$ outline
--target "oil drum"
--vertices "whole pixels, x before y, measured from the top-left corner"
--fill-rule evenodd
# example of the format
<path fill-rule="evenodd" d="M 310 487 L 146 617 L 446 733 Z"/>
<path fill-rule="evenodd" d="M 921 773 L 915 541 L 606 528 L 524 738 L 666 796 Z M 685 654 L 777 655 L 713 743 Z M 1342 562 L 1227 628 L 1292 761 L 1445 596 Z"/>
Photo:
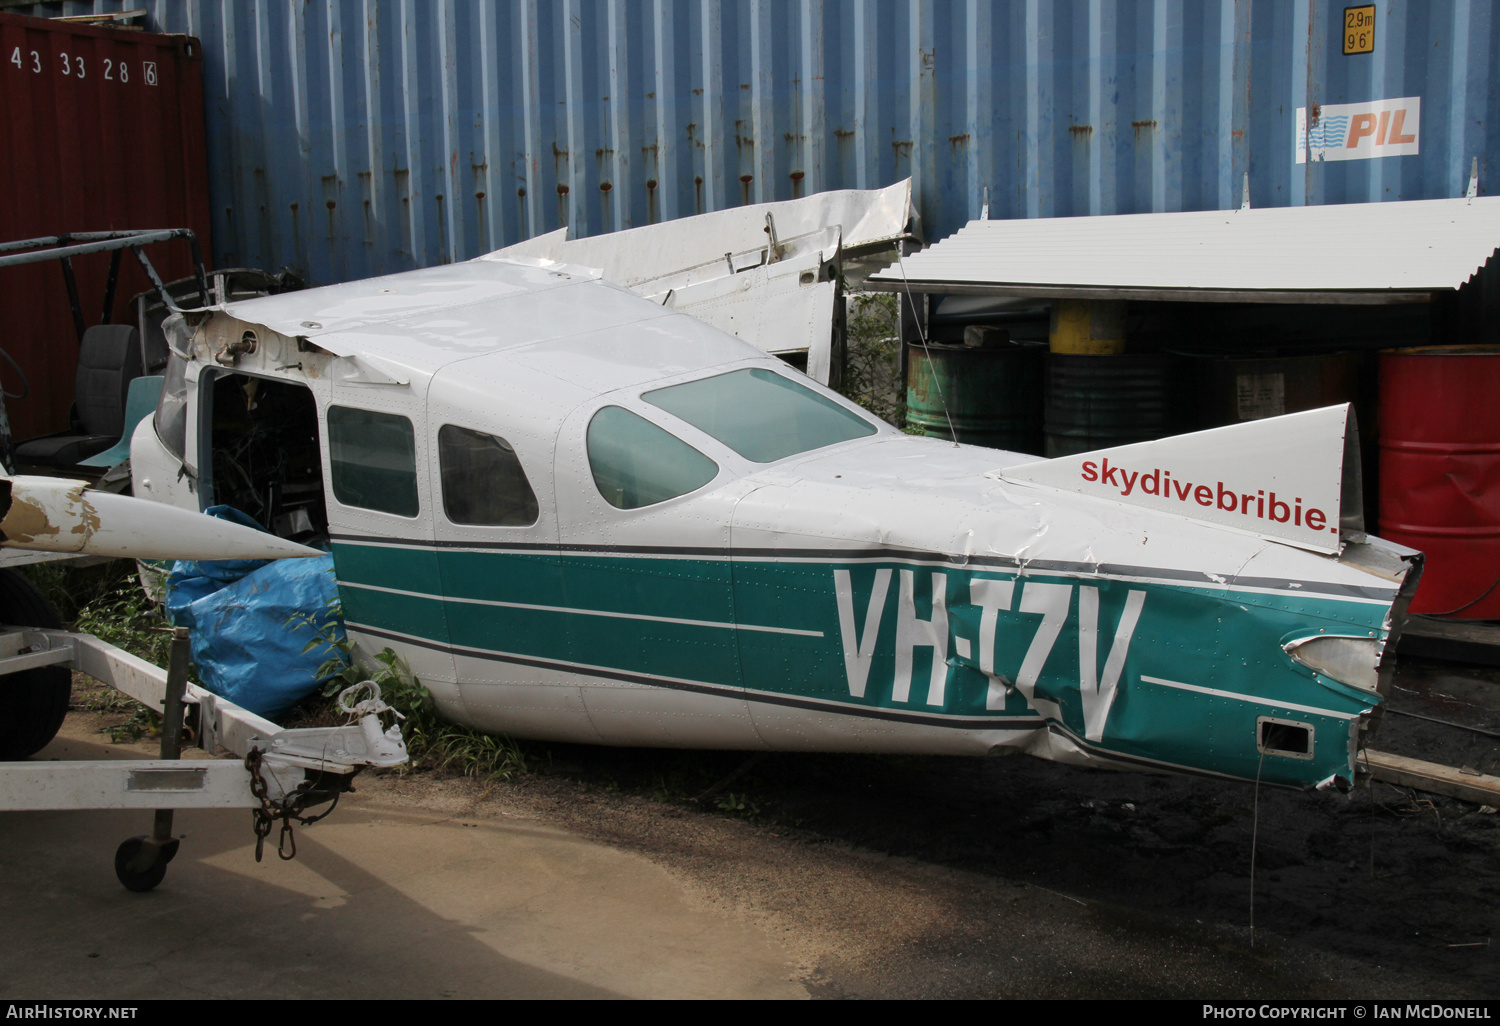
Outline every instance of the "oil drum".
<path fill-rule="evenodd" d="M 1410 611 L 1469 619 L 1500 619 L 1500 446 L 1500 347 L 1432 347 L 1388 352 L 1380 354 L 1380 536 L 1426 552 L 1425 570 Z"/>
<path fill-rule="evenodd" d="M 1046 347 L 1038 342 L 1013 342 L 1002 332 L 971 327 L 965 333 L 968 344 L 910 345 L 908 352 L 907 426 L 925 435 L 1011 451 L 1040 454 L 1042 373 Z"/>
<path fill-rule="evenodd" d="M 1162 437 L 1173 433 L 1177 423 L 1172 401 L 1172 358 L 1161 354 L 1077 355 L 1048 353 L 1044 416 L 1046 457 L 1051 458 Z"/>

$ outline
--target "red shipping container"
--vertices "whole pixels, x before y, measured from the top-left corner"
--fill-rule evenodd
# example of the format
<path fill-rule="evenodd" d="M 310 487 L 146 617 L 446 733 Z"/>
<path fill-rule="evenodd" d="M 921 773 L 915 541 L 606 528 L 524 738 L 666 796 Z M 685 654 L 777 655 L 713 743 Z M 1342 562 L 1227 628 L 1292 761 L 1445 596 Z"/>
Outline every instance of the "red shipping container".
<path fill-rule="evenodd" d="M 1410 612 L 1474 619 L 1500 618 L 1500 402 L 1500 349 L 1438 347 L 1380 354 L 1380 536 L 1426 552 L 1427 560 Z"/>
<path fill-rule="evenodd" d="M 91 231 L 188 227 L 197 233 L 205 255 L 211 252 L 201 48 L 196 38 L 106 28 L 0 13 L 0 232 L 0 241 Z M 79 343 L 60 265 L 51 261 L 0 270 L 0 346 L 22 367 L 30 383 L 26 399 L 6 399 L 13 435 L 19 440 L 68 427 Z M 99 323 L 111 254 L 95 254 L 73 259 L 86 326 Z M 129 297 L 150 287 L 148 280 L 128 250 L 123 257 L 111 323 L 135 323 Z M 193 271 L 187 242 L 174 241 L 147 246 L 146 253 L 165 281 L 188 276 Z M 19 390 L 13 369 L 0 364 L 0 380 L 10 394 Z"/>

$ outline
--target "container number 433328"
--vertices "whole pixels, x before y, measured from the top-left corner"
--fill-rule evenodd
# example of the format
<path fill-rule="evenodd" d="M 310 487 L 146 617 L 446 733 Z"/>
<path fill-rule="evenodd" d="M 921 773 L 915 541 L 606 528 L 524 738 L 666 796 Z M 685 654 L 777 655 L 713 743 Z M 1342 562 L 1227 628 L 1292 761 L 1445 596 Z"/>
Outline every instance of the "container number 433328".
<path fill-rule="evenodd" d="M 84 56 L 60 52 L 55 55 L 57 59 L 57 71 L 64 76 L 82 80 L 89 77 L 90 69 Z M 44 71 L 44 58 L 38 50 L 25 50 L 18 46 L 13 49 L 9 62 L 20 70 L 39 74 Z M 126 61 L 103 58 L 102 80 L 124 84 L 129 84 L 132 78 L 130 66 Z M 158 81 L 157 62 L 142 62 L 139 77 L 148 86 L 156 86 Z"/>

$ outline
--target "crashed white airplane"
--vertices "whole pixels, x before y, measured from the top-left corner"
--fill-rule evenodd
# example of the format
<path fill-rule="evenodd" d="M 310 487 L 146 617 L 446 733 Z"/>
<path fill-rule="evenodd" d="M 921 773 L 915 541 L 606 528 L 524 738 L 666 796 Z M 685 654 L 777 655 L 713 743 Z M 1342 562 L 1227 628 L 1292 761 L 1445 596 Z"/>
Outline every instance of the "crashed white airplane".
<path fill-rule="evenodd" d="M 904 435 L 750 345 L 574 266 L 490 258 L 232 304 L 178 323 L 161 407 L 132 437 L 134 495 L 194 511 L 222 502 L 241 508 L 292 541 L 331 544 L 349 631 L 366 657 L 388 645 L 406 658 L 452 720 L 522 737 L 616 745 L 967 754 L 1022 752 L 1081 765 L 1202 773 L 1304 787 L 1347 783 L 1388 684 L 1390 655 L 1421 557 L 1361 533 L 1353 437 L 1342 407 L 1053 461 Z"/>

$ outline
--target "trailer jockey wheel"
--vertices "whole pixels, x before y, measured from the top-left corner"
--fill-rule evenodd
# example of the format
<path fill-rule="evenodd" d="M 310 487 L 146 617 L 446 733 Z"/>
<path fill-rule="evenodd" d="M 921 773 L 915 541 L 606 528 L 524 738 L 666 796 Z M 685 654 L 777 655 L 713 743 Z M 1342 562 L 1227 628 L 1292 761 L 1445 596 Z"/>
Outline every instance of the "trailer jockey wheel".
<path fill-rule="evenodd" d="M 165 844 L 155 844 L 148 835 L 141 835 L 125 840 L 117 849 L 114 861 L 115 872 L 122 885 L 132 892 L 148 892 L 162 882 L 168 864 L 178 851 L 178 841 L 174 839 Z"/>
<path fill-rule="evenodd" d="M 71 673 L 65 666 L 46 666 L 0 676 L 0 760 L 18 760 L 27 758 L 43 748 L 55 737 L 67 712 L 71 688 Z M 0 624 L 60 629 L 62 624 L 54 608 L 30 581 L 12 569 L 0 569 Z"/>

